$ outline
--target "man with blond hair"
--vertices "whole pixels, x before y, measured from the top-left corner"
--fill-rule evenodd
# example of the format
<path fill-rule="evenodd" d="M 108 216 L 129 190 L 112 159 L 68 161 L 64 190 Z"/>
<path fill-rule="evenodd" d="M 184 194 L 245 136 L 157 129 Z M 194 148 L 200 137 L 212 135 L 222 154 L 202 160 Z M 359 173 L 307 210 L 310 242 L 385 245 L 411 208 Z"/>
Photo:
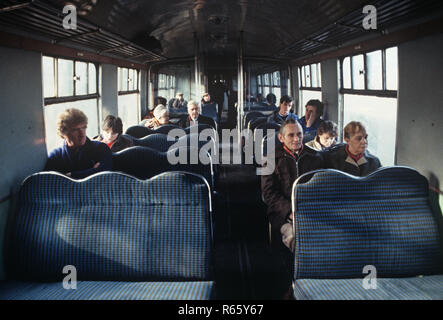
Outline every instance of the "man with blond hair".
<path fill-rule="evenodd" d="M 81 179 L 101 171 L 108 171 L 112 169 L 112 153 L 106 144 L 96 141 L 91 141 L 86 135 L 86 131 L 88 120 L 85 114 L 81 111 L 77 109 L 67 109 L 58 116 L 57 127 L 57 133 L 64 141 L 63 146 L 52 151 L 49 156 L 44 171 L 56 171 L 76 179 Z"/>

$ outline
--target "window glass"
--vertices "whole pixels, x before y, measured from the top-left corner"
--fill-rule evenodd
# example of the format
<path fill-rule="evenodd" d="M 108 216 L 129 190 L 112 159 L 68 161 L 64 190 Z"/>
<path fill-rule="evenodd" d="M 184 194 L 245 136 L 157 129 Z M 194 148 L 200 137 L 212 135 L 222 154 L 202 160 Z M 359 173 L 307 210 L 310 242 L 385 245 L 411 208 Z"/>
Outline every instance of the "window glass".
<path fill-rule="evenodd" d="M 321 69 L 321 64 L 319 63 L 317 64 L 318 78 L 318 87 L 322 87 Z"/>
<path fill-rule="evenodd" d="M 121 71 L 121 91 L 128 91 L 128 69 L 126 68 L 122 68 Z"/>
<path fill-rule="evenodd" d="M 58 71 L 57 75 L 58 79 L 58 97 L 74 96 L 74 83 L 73 79 L 74 73 L 74 64 L 72 60 L 58 59 Z"/>
<path fill-rule="evenodd" d="M 97 108 L 97 99 L 89 99 L 78 101 L 50 105 L 44 107 L 45 133 L 47 150 L 48 154 L 54 149 L 63 145 L 63 140 L 57 134 L 57 116 L 68 108 L 75 108 L 84 112 L 88 119 L 87 136 L 91 139 L 99 134 L 99 126 Z"/>
<path fill-rule="evenodd" d="M 300 67 L 302 68 L 299 68 L 299 72 L 300 86 L 302 87 L 306 87 L 306 84 L 304 72 L 304 67 Z"/>
<path fill-rule="evenodd" d="M 79 61 L 75 62 L 75 91 L 76 95 L 86 95 L 88 92 L 88 64 L 84 62 L 77 62 Z"/>
<path fill-rule="evenodd" d="M 360 90 L 364 90 L 365 88 L 365 74 L 364 61 L 364 57 L 363 55 L 360 55 L 352 57 L 352 69 L 353 85 L 353 89 Z"/>
<path fill-rule="evenodd" d="M 43 71 L 43 79 L 44 97 L 47 98 L 51 98 L 56 96 L 55 87 L 55 64 L 54 58 L 50 57 L 43 57 L 42 67 Z"/>
<path fill-rule="evenodd" d="M 301 104 L 301 110 L 302 114 L 298 115 L 301 117 L 304 116 L 304 112 L 305 108 L 306 105 L 309 100 L 316 99 L 322 101 L 322 92 L 320 91 L 305 90 L 301 90 L 300 92 L 301 100 L 300 98 Z"/>
<path fill-rule="evenodd" d="M 382 73 L 383 75 L 382 60 L 382 51 L 376 51 L 367 54 L 367 66 L 368 76 L 367 74 L 368 88 L 370 90 L 383 90 L 383 78 Z"/>
<path fill-rule="evenodd" d="M 383 98 L 371 96 L 355 95 L 344 94 L 344 126 L 351 121 L 360 121 L 366 127 L 368 135 L 368 151 L 379 158 L 383 166 L 389 166 L 394 165 L 396 134 L 397 108 L 397 99 L 393 98 Z"/>
<path fill-rule="evenodd" d="M 318 83 L 318 76 L 317 64 L 312 64 L 311 67 L 311 77 L 312 87 L 318 88 L 319 87 L 320 87 Z"/>
<path fill-rule="evenodd" d="M 276 72 L 274 72 L 273 75 L 273 84 L 274 86 L 278 86 L 279 88 L 280 84 L 280 72 L 278 71 Z"/>
<path fill-rule="evenodd" d="M 389 90 L 398 90 L 398 51 L 397 47 L 393 47 L 393 48 L 386 49 L 386 89 Z"/>
<path fill-rule="evenodd" d="M 269 86 L 270 84 L 270 79 L 269 74 L 265 74 L 264 77 L 264 84 L 265 86 Z"/>
<path fill-rule="evenodd" d="M 311 83 L 311 78 L 310 67 L 309 65 L 304 67 L 305 73 L 305 85 L 306 87 L 310 87 L 312 86 Z"/>
<path fill-rule="evenodd" d="M 88 76 L 89 74 L 89 84 L 88 82 L 89 90 L 89 94 L 93 94 L 97 93 L 97 73 L 95 65 L 93 63 L 89 63 L 88 65 L 89 71 Z"/>
<path fill-rule="evenodd" d="M 352 89 L 351 74 L 351 70 L 350 57 L 348 57 L 343 60 L 343 85 L 344 89 Z"/>
<path fill-rule="evenodd" d="M 118 115 L 122 120 L 124 128 L 123 131 L 124 131 L 131 126 L 136 125 L 140 122 L 139 117 L 139 102 L 140 98 L 138 92 L 133 94 L 119 95 L 118 100 Z"/>

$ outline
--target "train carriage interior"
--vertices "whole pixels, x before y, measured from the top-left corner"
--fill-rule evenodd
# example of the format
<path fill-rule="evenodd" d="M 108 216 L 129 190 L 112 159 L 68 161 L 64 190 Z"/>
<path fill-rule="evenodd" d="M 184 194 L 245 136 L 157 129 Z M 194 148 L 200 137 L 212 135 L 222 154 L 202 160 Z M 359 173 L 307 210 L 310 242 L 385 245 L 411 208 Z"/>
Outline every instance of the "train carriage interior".
<path fill-rule="evenodd" d="M 174 299 L 261 300 L 346 299 L 443 299 L 443 163 L 443 2 L 436 0 L 240 0 L 129 0 L 31 0 L 0 0 L 0 130 L 2 142 L 0 149 L 0 300 L 43 299 Z M 290 193 L 294 215 L 295 257 L 281 242 L 281 236 L 272 228 L 262 190 L 260 173 L 278 145 L 280 126 L 269 123 L 285 96 L 293 97 L 291 113 L 302 119 L 308 101 L 321 100 L 324 106 L 322 118 L 338 124 L 337 144 L 345 142 L 344 128 L 351 120 L 364 122 L 369 138 L 368 150 L 379 158 L 383 167 L 367 177 L 356 177 L 325 168 L 296 181 Z M 43 171 L 51 150 L 64 146 L 57 132 L 57 115 L 69 108 L 79 109 L 88 117 L 86 135 L 91 139 L 100 135 L 102 122 L 109 114 L 122 118 L 123 134 L 133 147 L 112 154 L 113 169 L 80 180 Z M 195 101 L 210 124 L 191 125 L 173 140 L 167 137 L 188 115 L 188 107 L 176 107 L 178 92 L 188 102 Z M 355 289 L 364 277 L 363 266 L 375 264 L 380 278 L 378 291 Z M 154 116 L 159 97 L 165 98 L 169 113 L 169 124 L 154 128 L 145 127 Z M 79 289 L 73 295 L 60 284 L 66 275 L 61 271 L 65 265 L 78 266 Z M 182 154 L 191 161 L 198 158 L 198 164 L 176 164 L 169 160 Z M 208 133 L 197 142 L 191 141 L 202 132 Z M 202 101 L 205 92 L 211 96 L 208 103 Z M 395 263 L 388 258 L 397 255 Z"/>

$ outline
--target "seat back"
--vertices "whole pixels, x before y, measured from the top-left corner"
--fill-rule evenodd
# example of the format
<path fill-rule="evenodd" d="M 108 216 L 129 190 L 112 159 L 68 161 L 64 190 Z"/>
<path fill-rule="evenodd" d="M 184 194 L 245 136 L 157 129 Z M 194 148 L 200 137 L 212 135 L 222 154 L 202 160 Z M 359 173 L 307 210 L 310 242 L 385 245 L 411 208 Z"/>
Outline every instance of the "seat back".
<path fill-rule="evenodd" d="M 137 125 L 129 127 L 126 131 L 125 134 L 131 136 L 135 138 L 141 138 L 151 134 L 154 133 L 153 130 L 150 129 L 144 126 L 138 125 Z"/>
<path fill-rule="evenodd" d="M 420 275 L 442 274 L 442 258 L 441 235 L 438 229 L 438 222 L 429 205 L 427 179 L 414 170 L 404 167 L 382 168 L 368 176 L 363 178 L 352 176 L 336 170 L 319 170 L 300 177 L 294 184 L 292 200 L 295 217 L 294 221 L 296 242 L 295 255 L 295 279 L 320 279 L 363 278 L 363 267 L 375 265 L 378 277 L 404 277 Z"/>
<path fill-rule="evenodd" d="M 201 106 L 202 111 L 201 114 L 214 120 L 215 123 L 219 122 L 218 121 L 218 105 L 217 103 L 213 103 L 211 104 L 205 104 Z"/>
<path fill-rule="evenodd" d="M 244 117 L 243 127 L 245 128 L 249 128 L 248 127 L 249 122 L 253 120 L 254 119 L 261 117 L 265 117 L 265 116 L 262 112 L 256 111 L 251 111 L 253 112 L 248 112 Z"/>
<path fill-rule="evenodd" d="M 64 267 L 70 265 L 76 267 L 78 280 L 113 281 L 184 281 L 206 280 L 211 278 L 211 263 L 212 229 L 210 209 L 210 191 L 206 181 L 201 176 L 180 172 L 166 173 L 144 181 L 116 172 L 103 172 L 78 182 L 56 173 L 42 173 L 33 175 L 25 180 L 20 191 L 18 208 L 8 223 L 9 236 L 7 240 L 8 257 L 6 261 L 8 274 L 13 279 L 24 281 L 61 281 L 65 276 L 62 272 Z"/>
<path fill-rule="evenodd" d="M 213 189 L 214 175 L 212 164 L 212 160 L 209 154 L 203 150 L 200 152 L 198 148 L 187 147 L 186 145 L 172 149 L 166 152 L 162 152 L 146 147 L 139 146 L 126 149 L 120 152 L 113 154 L 113 170 L 127 174 L 142 180 L 148 179 L 164 172 L 177 171 L 189 172 L 203 176 L 208 182 L 212 190 Z M 185 160 L 172 165 L 170 159 L 176 159 L 177 163 L 179 158 Z"/>
<path fill-rule="evenodd" d="M 132 126 L 127 129 L 125 133 L 126 134 L 138 139 L 145 137 L 149 135 L 158 133 L 167 134 L 172 130 L 175 129 L 180 129 L 179 127 L 173 124 L 167 124 L 159 127 L 155 129 L 150 129 L 146 127 L 139 125 Z"/>

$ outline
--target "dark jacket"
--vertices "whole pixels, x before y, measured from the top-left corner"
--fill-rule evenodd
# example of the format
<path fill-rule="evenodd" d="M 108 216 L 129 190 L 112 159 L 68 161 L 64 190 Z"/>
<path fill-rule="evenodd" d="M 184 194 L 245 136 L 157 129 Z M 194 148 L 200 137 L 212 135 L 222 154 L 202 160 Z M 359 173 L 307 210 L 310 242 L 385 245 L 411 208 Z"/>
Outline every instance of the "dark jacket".
<path fill-rule="evenodd" d="M 372 155 L 366 151 L 362 158 L 356 163 L 347 153 L 345 149 L 347 144 L 341 144 L 323 153 L 326 168 L 336 169 L 347 173 L 353 175 L 362 177 L 366 176 L 380 168 L 381 164 L 378 158 Z"/>
<path fill-rule="evenodd" d="M 201 124 L 206 124 L 210 126 L 215 129 L 215 123 L 213 119 L 202 115 L 200 114 L 197 120 L 198 123 Z M 178 122 L 177 125 L 178 126 L 182 128 L 187 128 L 191 126 L 190 116 L 188 115 L 183 115 Z"/>
<path fill-rule="evenodd" d="M 280 108 L 279 108 L 273 112 L 268 118 L 267 123 L 276 123 L 281 125 L 282 124 L 287 120 L 292 119 L 295 121 L 299 121 L 299 119 L 297 115 L 293 113 L 289 113 L 287 117 L 285 118 L 284 118 L 279 114 L 280 110 Z"/>
<path fill-rule="evenodd" d="M 292 211 L 291 196 L 293 184 L 298 177 L 308 172 L 324 168 L 321 154 L 310 148 L 304 147 L 302 152 L 296 160 L 285 151 L 282 145 L 275 148 L 275 169 L 273 174 L 261 177 L 262 195 L 268 207 L 268 215 L 273 229 L 278 231 L 280 235 L 280 229 L 282 225 L 286 223 L 288 217 Z"/>
<path fill-rule="evenodd" d="M 130 138 L 125 137 L 120 134 L 117 138 L 113 145 L 112 144 L 111 151 L 114 153 L 118 152 L 130 147 L 134 146 L 134 144 L 133 140 L 129 139 Z M 101 135 L 98 137 L 98 141 L 102 142 L 103 141 L 103 137 Z"/>
<path fill-rule="evenodd" d="M 70 148 L 64 143 L 63 147 L 57 148 L 50 153 L 44 171 L 56 171 L 65 174 L 71 172 L 71 177 L 75 179 L 82 179 L 98 172 L 112 170 L 112 153 L 106 144 L 96 141 L 92 141 L 87 138 L 86 143 L 76 151 L 72 148 Z M 93 166 L 100 161 L 100 166 L 94 169 Z"/>

